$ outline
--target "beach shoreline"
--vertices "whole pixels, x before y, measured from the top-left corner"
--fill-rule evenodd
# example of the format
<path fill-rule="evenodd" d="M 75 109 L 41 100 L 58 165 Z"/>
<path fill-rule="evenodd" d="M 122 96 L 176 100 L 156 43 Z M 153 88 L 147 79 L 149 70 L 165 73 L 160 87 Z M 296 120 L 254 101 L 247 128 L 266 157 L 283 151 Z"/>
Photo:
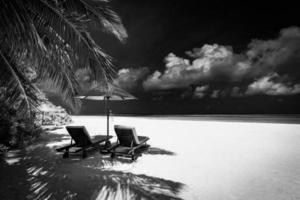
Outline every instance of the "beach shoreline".
<path fill-rule="evenodd" d="M 165 115 L 155 115 L 151 114 L 147 115 L 147 114 L 143 115 L 137 114 L 111 114 L 110 117 L 122 117 L 143 118 L 147 118 L 149 119 L 156 118 L 164 120 L 165 119 L 186 120 L 190 120 L 197 121 L 195 120 L 206 121 L 215 121 L 242 122 L 265 123 L 272 123 L 293 124 L 300 124 L 300 114 L 246 114 L 242 115 L 238 114 L 193 114 L 181 115 L 177 114 Z M 72 115 L 75 117 L 79 117 L 83 116 L 90 117 L 104 117 L 107 115 Z"/>

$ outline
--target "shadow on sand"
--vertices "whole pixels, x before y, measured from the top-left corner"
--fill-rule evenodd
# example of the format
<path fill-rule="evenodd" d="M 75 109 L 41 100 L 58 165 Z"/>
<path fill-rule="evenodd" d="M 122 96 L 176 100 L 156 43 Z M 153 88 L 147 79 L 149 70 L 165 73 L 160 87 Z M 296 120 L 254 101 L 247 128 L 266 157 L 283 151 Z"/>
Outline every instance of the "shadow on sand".
<path fill-rule="evenodd" d="M 113 160 L 107 155 L 102 155 L 97 152 L 90 152 L 89 157 L 82 160 L 80 156 L 74 156 L 69 159 L 62 159 L 62 155 L 55 152 L 54 148 L 50 148 L 46 146 L 50 142 L 63 140 L 64 135 L 59 136 L 50 134 L 36 145 L 32 145 L 22 150 L 17 150 L 8 152 L 0 156 L 0 199 L 91 199 L 171 199 L 179 199 L 178 194 L 183 187 L 182 183 L 162 179 L 145 175 L 138 175 L 121 171 L 116 171 L 110 168 L 115 165 L 126 164 L 134 164 L 130 160 L 124 159 L 119 159 Z M 150 148 L 148 154 L 156 154 L 174 155 L 174 153 L 158 148 Z"/>
<path fill-rule="evenodd" d="M 155 147 L 151 147 L 143 154 L 158 155 L 176 155 L 175 153 L 170 151 Z"/>

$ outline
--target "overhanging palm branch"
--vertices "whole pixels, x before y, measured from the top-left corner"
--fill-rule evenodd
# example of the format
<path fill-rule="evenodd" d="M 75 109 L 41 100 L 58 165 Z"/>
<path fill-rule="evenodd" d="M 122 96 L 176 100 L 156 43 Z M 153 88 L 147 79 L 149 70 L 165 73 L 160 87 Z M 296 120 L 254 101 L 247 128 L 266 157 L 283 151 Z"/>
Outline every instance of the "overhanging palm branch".
<path fill-rule="evenodd" d="M 15 59 L 11 58 L 10 56 L 6 55 L 0 51 L 0 85 L 6 85 L 5 97 L 4 97 L 7 105 L 12 105 L 16 106 L 16 102 L 18 104 L 17 107 L 24 108 L 19 111 L 25 111 L 25 115 L 30 114 L 31 106 L 36 107 L 38 103 L 38 90 L 23 73 L 14 61 Z"/>
<path fill-rule="evenodd" d="M 102 0 L 103 1 L 95 0 L 70 0 L 64 2 L 65 7 L 77 10 L 80 14 L 86 14 L 91 20 L 95 25 L 99 25 L 101 29 L 107 32 L 109 32 L 116 36 L 119 40 L 123 41 L 127 38 L 127 34 L 125 29 L 119 16 L 112 10 L 107 2 L 108 1 Z"/>
<path fill-rule="evenodd" d="M 127 36 L 126 32 L 119 17 L 110 9 L 108 0 L 4 0 L 0 0 L 0 26 L 1 30 L 0 35 L 0 62 L 0 71 L 2 75 L 0 87 L 12 88 L 7 92 L 11 95 L 10 101 L 15 102 L 22 97 L 24 100 L 21 107 L 26 110 L 36 106 L 38 102 L 36 95 L 36 89 L 32 83 L 21 70 L 23 61 L 26 60 L 38 74 L 36 81 L 43 81 L 47 80 L 51 87 L 57 88 L 61 93 L 65 100 L 69 102 L 73 105 L 76 105 L 76 99 L 72 98 L 77 94 L 78 88 L 78 84 L 74 72 L 79 68 L 87 68 L 91 70 L 96 80 L 103 76 L 106 81 L 111 80 L 111 76 L 114 72 L 111 61 L 111 57 L 104 52 L 95 42 L 88 32 L 89 25 L 96 24 L 104 31 L 111 33 L 123 42 Z"/>

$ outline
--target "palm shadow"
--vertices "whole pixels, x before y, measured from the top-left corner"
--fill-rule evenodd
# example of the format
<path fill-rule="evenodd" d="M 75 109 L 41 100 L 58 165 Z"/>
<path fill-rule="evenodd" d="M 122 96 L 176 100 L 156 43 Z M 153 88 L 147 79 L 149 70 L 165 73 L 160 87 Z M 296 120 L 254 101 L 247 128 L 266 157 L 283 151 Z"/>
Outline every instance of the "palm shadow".
<path fill-rule="evenodd" d="M 66 139 L 66 135 L 53 135 L 47 139 L 43 139 L 37 144 L 21 150 L 12 151 L 2 155 L 0 158 L 0 199 L 180 199 L 178 196 L 184 185 L 181 183 L 154 177 L 113 170 L 113 166 L 123 164 L 132 164 L 130 160 L 126 159 L 116 159 L 112 160 L 109 155 L 102 155 L 97 152 L 91 152 L 89 158 L 83 159 L 79 156 L 74 156 L 69 159 L 62 159 L 61 154 L 56 153 L 53 147 L 51 148 L 47 147 L 50 141 L 59 142 Z M 159 154 L 173 155 L 168 151 L 157 148 L 151 148 L 148 153 L 151 154 Z"/>

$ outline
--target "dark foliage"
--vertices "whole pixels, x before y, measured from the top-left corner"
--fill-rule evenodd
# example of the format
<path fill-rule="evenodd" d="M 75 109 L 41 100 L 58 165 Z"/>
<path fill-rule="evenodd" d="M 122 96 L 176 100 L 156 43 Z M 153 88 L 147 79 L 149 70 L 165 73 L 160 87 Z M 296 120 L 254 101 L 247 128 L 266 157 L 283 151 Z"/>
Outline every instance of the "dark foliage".
<path fill-rule="evenodd" d="M 109 2 L 104 0 L 0 0 L 0 86 L 1 92 L 0 96 L 1 118 L 1 126 L 6 129 L 20 119 L 20 124 L 26 123 L 34 118 L 36 110 L 41 101 L 36 83 L 47 81 L 48 87 L 55 88 L 63 98 L 67 102 L 75 108 L 79 103 L 74 97 L 77 93 L 79 88 L 77 79 L 74 72 L 80 68 L 87 68 L 93 72 L 93 79 L 109 81 L 113 72 L 111 57 L 104 52 L 95 42 L 89 33 L 88 28 L 92 26 L 99 28 L 114 35 L 122 41 L 127 37 L 126 32 L 118 15 L 110 9 Z M 28 75 L 28 70 L 37 73 L 33 77 Z M 27 125 L 23 126 L 24 129 L 29 130 Z"/>

